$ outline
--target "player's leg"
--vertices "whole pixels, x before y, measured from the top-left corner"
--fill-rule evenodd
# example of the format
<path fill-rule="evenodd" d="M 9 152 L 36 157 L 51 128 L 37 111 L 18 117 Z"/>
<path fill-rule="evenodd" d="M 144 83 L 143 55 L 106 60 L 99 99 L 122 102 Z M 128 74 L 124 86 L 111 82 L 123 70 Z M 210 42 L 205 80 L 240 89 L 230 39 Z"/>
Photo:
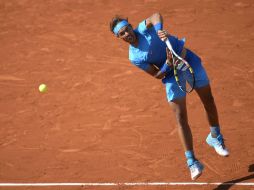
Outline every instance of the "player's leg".
<path fill-rule="evenodd" d="M 186 58 L 192 67 L 194 71 L 195 79 L 196 83 L 195 84 L 195 89 L 199 96 L 203 104 L 206 111 L 207 116 L 210 127 L 211 132 L 208 136 L 206 140 L 208 144 L 214 148 L 219 155 L 223 156 L 227 156 L 230 154 L 229 153 L 225 146 L 222 134 L 220 132 L 220 127 L 219 123 L 217 110 L 213 96 L 211 90 L 209 83 L 209 80 L 206 72 L 201 62 L 201 60 L 196 54 L 189 50 L 187 50 L 187 54 Z"/>
<path fill-rule="evenodd" d="M 219 124 L 217 109 L 214 100 L 209 83 L 209 79 L 205 70 L 201 62 L 201 60 L 196 54 L 189 50 L 187 50 L 187 60 L 190 64 L 192 67 L 194 71 L 195 81 L 195 89 L 199 96 L 204 106 L 207 115 L 208 121 L 211 127 L 211 133 L 213 137 L 217 137 L 219 134 L 220 129 Z"/>
<path fill-rule="evenodd" d="M 225 146 L 223 136 L 220 131 L 220 127 L 219 123 L 218 114 L 216 106 L 212 93 L 210 85 L 209 84 L 205 86 L 200 88 L 195 89 L 201 100 L 203 104 L 207 115 L 208 121 L 210 125 L 210 129 L 211 133 L 208 136 L 206 140 L 209 145 L 215 148 L 215 150 L 219 155 L 224 156 L 228 156 L 229 154 L 229 152 Z"/>
<path fill-rule="evenodd" d="M 188 119 L 186 105 L 186 97 L 182 97 L 184 98 L 174 100 L 170 102 L 171 107 L 176 117 L 177 124 L 178 128 L 178 133 L 182 144 L 185 151 L 192 150 L 193 152 L 193 142 L 192 135 L 190 127 L 188 123 Z"/>
<path fill-rule="evenodd" d="M 186 105 L 186 93 L 180 90 L 174 78 L 173 77 L 169 78 L 168 78 L 164 81 L 166 86 L 167 97 L 170 105 L 176 117 L 178 132 L 182 145 L 184 149 L 188 167 L 189 167 L 191 175 L 191 178 L 194 180 L 198 178 L 202 173 L 203 167 L 201 163 L 197 160 L 194 154 L 193 147 L 193 142 L 192 135 L 190 127 L 188 123 L 188 119 Z"/>
<path fill-rule="evenodd" d="M 193 140 L 191 131 L 190 127 L 188 123 L 188 119 L 186 105 L 186 97 L 182 97 L 184 98 L 177 99 L 170 102 L 170 104 L 174 113 L 175 114 L 178 128 L 178 133 L 182 144 L 185 151 L 185 155 L 187 160 L 187 164 L 190 170 L 191 174 L 191 178 L 194 180 L 198 178 L 202 173 L 203 167 L 202 165 L 195 157 L 193 149 Z"/>
<path fill-rule="evenodd" d="M 218 126 L 218 131 L 219 129 L 219 122 L 217 109 L 215 103 L 214 98 L 212 94 L 210 85 L 209 84 L 203 87 L 195 89 L 201 100 L 204 106 L 206 113 L 208 121 L 210 126 Z M 217 137 L 219 135 L 215 132 L 217 131 L 212 131 L 212 135 L 213 137 Z"/>

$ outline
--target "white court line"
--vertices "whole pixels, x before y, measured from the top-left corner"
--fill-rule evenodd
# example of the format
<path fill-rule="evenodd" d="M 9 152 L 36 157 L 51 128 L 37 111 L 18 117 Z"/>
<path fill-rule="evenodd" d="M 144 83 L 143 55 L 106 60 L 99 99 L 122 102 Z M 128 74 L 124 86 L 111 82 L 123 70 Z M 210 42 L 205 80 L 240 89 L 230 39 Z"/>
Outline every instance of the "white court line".
<path fill-rule="evenodd" d="M 26 186 L 32 186 L 36 187 L 43 186 L 186 186 L 190 185 L 194 186 L 209 185 L 221 185 L 226 186 L 230 185 L 245 186 L 254 186 L 254 183 L 227 183 L 217 182 L 213 183 L 203 182 L 136 182 L 130 183 L 132 182 L 127 182 L 125 183 L 0 183 L 0 187 L 5 187 L 9 186 L 13 187 Z"/>

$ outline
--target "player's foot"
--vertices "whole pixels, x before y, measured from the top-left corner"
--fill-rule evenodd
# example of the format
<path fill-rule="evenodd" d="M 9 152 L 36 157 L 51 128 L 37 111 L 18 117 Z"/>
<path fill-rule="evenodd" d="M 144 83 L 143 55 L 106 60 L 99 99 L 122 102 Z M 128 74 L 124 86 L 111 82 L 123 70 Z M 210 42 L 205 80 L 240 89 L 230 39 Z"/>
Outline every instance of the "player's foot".
<path fill-rule="evenodd" d="M 190 166 L 189 167 L 191 175 L 191 179 L 194 180 L 195 180 L 199 177 L 200 177 L 204 168 L 204 166 L 197 160 Z"/>
<path fill-rule="evenodd" d="M 208 144 L 209 145 L 214 148 L 217 153 L 222 156 L 229 156 L 229 152 L 225 146 L 224 142 L 223 137 L 221 134 L 214 138 L 215 137 L 212 137 L 211 133 L 210 133 L 207 138 L 206 141 Z"/>

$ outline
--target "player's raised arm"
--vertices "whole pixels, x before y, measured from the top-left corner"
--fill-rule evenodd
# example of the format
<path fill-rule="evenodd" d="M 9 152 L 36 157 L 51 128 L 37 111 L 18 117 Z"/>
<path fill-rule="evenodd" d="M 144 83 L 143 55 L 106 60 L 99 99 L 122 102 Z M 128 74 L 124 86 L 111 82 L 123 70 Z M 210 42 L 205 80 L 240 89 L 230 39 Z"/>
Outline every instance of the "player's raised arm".
<path fill-rule="evenodd" d="M 154 28 L 156 31 L 161 40 L 164 41 L 167 39 L 169 34 L 168 33 L 166 30 L 163 30 L 163 18 L 161 14 L 160 13 L 156 13 L 154 14 L 150 17 L 146 19 L 146 26 L 147 28 L 154 27 Z"/>
<path fill-rule="evenodd" d="M 154 14 L 150 17 L 146 19 L 146 26 L 147 28 L 154 27 L 155 27 L 155 29 L 156 31 L 161 30 L 162 30 L 163 26 L 163 19 L 160 13 L 156 13 Z"/>

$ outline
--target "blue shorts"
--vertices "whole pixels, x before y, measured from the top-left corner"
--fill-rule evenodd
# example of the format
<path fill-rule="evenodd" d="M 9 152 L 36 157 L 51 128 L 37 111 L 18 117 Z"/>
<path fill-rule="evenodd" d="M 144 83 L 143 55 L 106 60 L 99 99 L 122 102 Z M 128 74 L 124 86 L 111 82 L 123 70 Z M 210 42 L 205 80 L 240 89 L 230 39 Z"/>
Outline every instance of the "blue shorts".
<path fill-rule="evenodd" d="M 189 50 L 187 50 L 186 59 L 193 69 L 195 74 L 195 88 L 198 88 L 206 86 L 209 84 L 209 80 L 205 70 L 201 63 L 201 59 L 196 54 Z M 166 92 L 168 101 L 172 101 L 176 99 L 182 98 L 186 96 L 186 92 L 183 92 L 178 86 L 173 75 L 170 76 L 163 79 L 163 83 L 165 84 L 166 88 Z"/>

